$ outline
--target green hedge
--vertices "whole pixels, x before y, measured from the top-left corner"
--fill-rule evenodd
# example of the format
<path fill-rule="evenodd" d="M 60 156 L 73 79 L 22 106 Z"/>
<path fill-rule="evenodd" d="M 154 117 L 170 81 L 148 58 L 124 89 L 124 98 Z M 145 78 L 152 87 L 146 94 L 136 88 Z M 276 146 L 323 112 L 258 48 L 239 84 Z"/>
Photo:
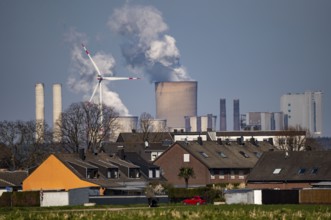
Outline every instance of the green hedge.
<path fill-rule="evenodd" d="M 38 191 L 29 191 L 27 192 L 4 192 L 0 198 L 0 207 L 23 207 L 23 206 L 27 207 L 36 206 L 40 206 L 40 192 Z"/>

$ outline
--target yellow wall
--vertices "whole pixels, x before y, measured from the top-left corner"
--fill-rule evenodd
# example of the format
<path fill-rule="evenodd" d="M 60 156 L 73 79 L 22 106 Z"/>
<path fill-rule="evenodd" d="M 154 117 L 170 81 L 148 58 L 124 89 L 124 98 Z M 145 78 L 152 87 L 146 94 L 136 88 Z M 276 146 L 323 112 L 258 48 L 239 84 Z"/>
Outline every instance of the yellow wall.
<path fill-rule="evenodd" d="M 36 170 L 23 181 L 23 191 L 36 190 L 67 190 L 76 188 L 91 187 L 100 186 L 95 184 L 82 180 L 78 177 L 69 169 L 57 158 L 53 155 L 50 155 Z"/>

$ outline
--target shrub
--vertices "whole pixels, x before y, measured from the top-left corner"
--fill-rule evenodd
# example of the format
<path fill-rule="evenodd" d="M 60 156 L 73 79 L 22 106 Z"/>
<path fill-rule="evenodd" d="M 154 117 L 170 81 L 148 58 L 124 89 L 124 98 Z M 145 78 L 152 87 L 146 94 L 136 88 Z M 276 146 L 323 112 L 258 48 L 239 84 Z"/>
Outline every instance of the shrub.
<path fill-rule="evenodd" d="M 0 206 L 3 207 L 11 207 L 11 206 L 15 207 L 19 207 L 28 206 L 28 207 L 35 206 L 40 206 L 40 195 L 39 191 L 29 191 L 27 192 L 4 192 L 0 198 Z"/>

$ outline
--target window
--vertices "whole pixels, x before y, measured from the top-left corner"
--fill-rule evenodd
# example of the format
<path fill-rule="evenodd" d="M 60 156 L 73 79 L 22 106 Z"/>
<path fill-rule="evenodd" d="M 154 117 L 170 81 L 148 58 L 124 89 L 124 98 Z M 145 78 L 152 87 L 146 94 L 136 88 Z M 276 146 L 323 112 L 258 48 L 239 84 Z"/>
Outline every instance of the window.
<path fill-rule="evenodd" d="M 161 170 L 157 169 L 155 175 L 156 178 L 160 178 L 160 171 Z"/>
<path fill-rule="evenodd" d="M 227 158 L 227 156 L 222 152 L 218 152 L 219 156 L 223 158 Z"/>
<path fill-rule="evenodd" d="M 159 156 L 163 153 L 161 152 L 151 152 L 151 161 L 153 161 Z"/>
<path fill-rule="evenodd" d="M 219 179 L 225 179 L 225 174 L 224 170 L 220 170 L 219 175 Z"/>
<path fill-rule="evenodd" d="M 149 169 L 149 178 L 153 178 L 154 177 L 153 174 L 153 170 L 151 169 Z"/>
<path fill-rule="evenodd" d="M 98 170 L 96 169 L 87 169 L 87 178 L 89 179 L 98 178 Z"/>
<path fill-rule="evenodd" d="M 261 152 L 254 152 L 255 156 L 258 158 L 260 158 L 262 154 Z"/>
<path fill-rule="evenodd" d="M 183 157 L 184 162 L 190 162 L 190 154 L 184 154 Z"/>
<path fill-rule="evenodd" d="M 240 154 L 246 158 L 249 158 L 249 155 L 246 153 L 242 151 L 239 151 Z"/>
<path fill-rule="evenodd" d="M 280 173 L 282 169 L 280 168 L 276 168 L 273 172 L 273 174 L 279 174 Z"/>
<path fill-rule="evenodd" d="M 203 157 L 208 158 L 209 156 L 204 152 L 199 152 Z"/>
<path fill-rule="evenodd" d="M 235 179 L 235 171 L 231 170 L 230 175 L 230 179 Z"/>
<path fill-rule="evenodd" d="M 241 169 L 239 172 L 239 179 L 244 179 L 245 178 L 244 173 L 243 169 L 242 171 Z"/>
<path fill-rule="evenodd" d="M 315 167 L 313 168 L 312 168 L 310 173 L 313 174 L 317 174 L 318 170 L 319 169 Z"/>
<path fill-rule="evenodd" d="M 298 170 L 298 174 L 304 174 L 306 172 L 306 168 L 301 168 Z"/>

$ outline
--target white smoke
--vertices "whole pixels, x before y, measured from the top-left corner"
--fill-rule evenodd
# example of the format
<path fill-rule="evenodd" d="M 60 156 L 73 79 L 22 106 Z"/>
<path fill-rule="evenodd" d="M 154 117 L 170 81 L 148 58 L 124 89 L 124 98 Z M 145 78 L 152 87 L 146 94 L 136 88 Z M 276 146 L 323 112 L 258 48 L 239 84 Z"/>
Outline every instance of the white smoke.
<path fill-rule="evenodd" d="M 134 6 L 126 5 L 121 8 L 115 9 L 113 14 L 107 23 L 111 30 L 119 34 L 125 38 L 125 42 L 122 46 L 122 53 L 130 70 L 136 73 L 145 73 L 151 82 L 162 81 L 179 81 L 192 80 L 185 68 L 180 63 L 180 54 L 174 38 L 164 33 L 168 30 L 168 25 L 164 22 L 160 11 L 153 7 L 149 6 Z"/>
<path fill-rule="evenodd" d="M 88 57 L 85 53 L 80 44 L 81 42 L 86 43 L 87 41 L 85 35 L 76 31 L 75 29 L 71 29 L 65 36 L 66 40 L 73 44 L 71 52 L 71 57 L 72 65 L 71 73 L 68 78 L 67 84 L 73 91 L 78 93 L 82 92 L 84 95 L 84 99 L 89 100 L 97 83 L 97 73 Z M 121 115 L 125 116 L 130 114 L 127 107 L 123 104 L 117 93 L 109 90 L 109 81 L 103 79 L 102 83 L 103 103 L 111 107 Z M 113 72 L 115 65 L 115 60 L 111 54 L 107 54 L 103 52 L 99 52 L 94 54 L 90 54 L 98 67 L 103 76 L 114 76 Z M 98 103 L 99 94 L 97 92 L 94 97 L 94 101 Z"/>

